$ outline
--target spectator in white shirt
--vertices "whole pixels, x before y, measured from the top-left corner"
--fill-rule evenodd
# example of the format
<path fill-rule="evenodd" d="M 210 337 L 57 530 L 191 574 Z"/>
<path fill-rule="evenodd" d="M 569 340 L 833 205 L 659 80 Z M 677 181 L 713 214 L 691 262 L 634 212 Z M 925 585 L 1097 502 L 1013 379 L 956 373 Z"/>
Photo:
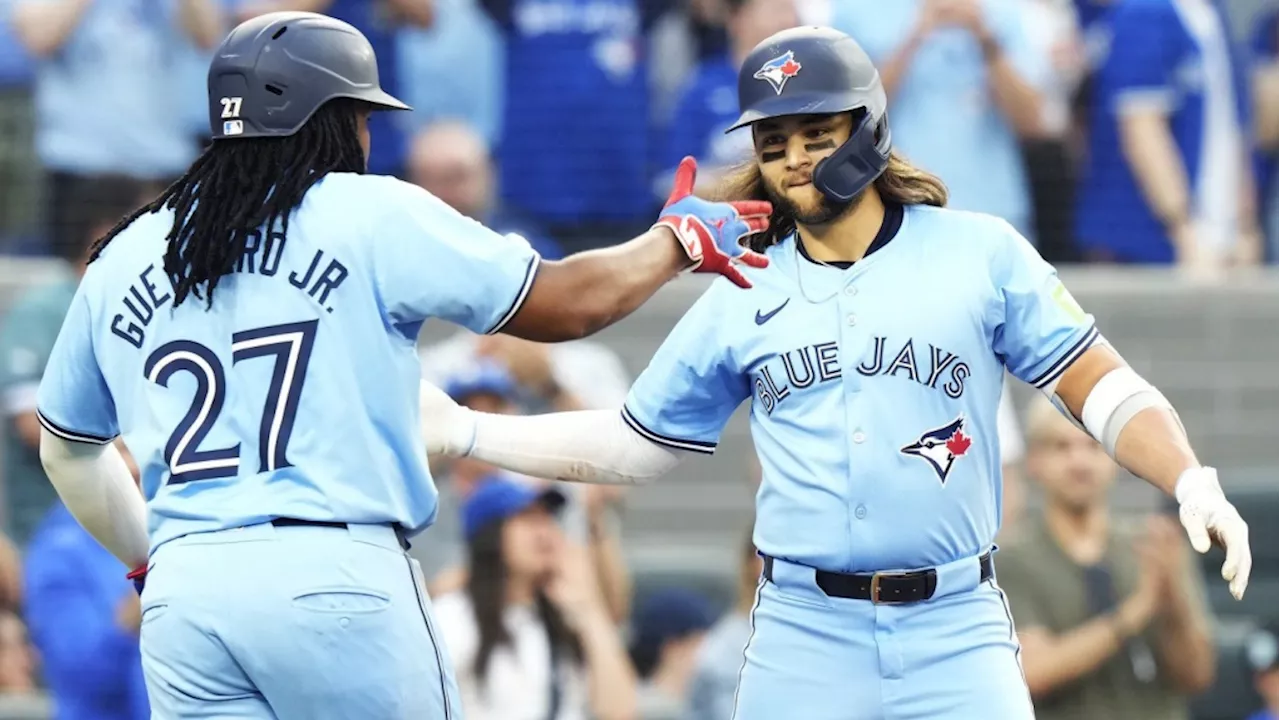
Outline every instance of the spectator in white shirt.
<path fill-rule="evenodd" d="M 522 483 L 491 478 L 474 489 L 462 507 L 470 568 L 465 589 L 436 598 L 434 611 L 455 671 L 465 717 L 473 720 L 629 720 L 636 717 L 636 679 L 619 634 L 602 597 L 587 549 L 567 540 L 554 519 L 566 500 L 556 489 L 539 490 Z"/>

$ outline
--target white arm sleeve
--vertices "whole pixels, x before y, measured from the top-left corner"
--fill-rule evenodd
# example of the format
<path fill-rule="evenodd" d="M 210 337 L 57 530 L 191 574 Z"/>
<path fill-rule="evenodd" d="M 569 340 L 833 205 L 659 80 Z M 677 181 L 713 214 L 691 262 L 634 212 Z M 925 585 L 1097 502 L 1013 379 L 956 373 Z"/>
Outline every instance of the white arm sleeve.
<path fill-rule="evenodd" d="M 145 563 L 148 557 L 149 545 L 146 522 L 146 504 L 123 457 L 113 443 L 99 445 L 65 440 L 41 428 L 40 456 L 45 471 L 67 509 L 92 536 L 131 570 Z"/>
<path fill-rule="evenodd" d="M 681 454 L 646 439 L 630 428 L 617 410 L 594 410 L 521 416 L 469 413 L 475 423 L 474 441 L 468 455 L 482 461 L 522 474 L 555 480 L 600 484 L 636 484 L 648 482 L 669 472 L 681 461 Z"/>

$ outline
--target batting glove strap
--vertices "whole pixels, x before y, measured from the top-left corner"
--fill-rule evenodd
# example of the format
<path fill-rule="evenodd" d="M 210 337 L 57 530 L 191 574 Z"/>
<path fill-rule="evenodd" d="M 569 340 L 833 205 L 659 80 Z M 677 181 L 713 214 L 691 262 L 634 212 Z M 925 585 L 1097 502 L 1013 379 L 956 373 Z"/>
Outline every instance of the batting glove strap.
<path fill-rule="evenodd" d="M 140 596 L 144 590 L 146 576 L 149 570 L 148 565 L 144 564 L 127 573 L 127 578 L 132 581 L 136 591 Z"/>
<path fill-rule="evenodd" d="M 704 257 L 703 247 L 704 239 L 712 234 L 700 218 L 692 215 L 667 215 L 662 217 L 653 225 L 651 229 L 663 227 L 667 228 L 676 236 L 677 240 L 691 261 L 690 269 L 696 271 L 702 264 Z"/>

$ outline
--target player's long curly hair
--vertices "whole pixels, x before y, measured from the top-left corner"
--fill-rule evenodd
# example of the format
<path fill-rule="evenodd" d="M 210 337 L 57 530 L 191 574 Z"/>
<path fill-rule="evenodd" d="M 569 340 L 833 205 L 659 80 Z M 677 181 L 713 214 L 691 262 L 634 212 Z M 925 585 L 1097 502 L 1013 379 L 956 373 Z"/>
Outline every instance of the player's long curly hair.
<path fill-rule="evenodd" d="M 489 662 L 498 646 L 513 642 L 504 618 L 508 571 L 503 552 L 503 522 L 498 521 L 478 530 L 468 543 L 469 570 L 466 590 L 471 602 L 478 629 L 478 645 L 472 669 L 477 679 L 483 685 L 486 679 Z M 576 635 L 571 632 L 558 610 L 542 592 L 535 593 L 536 612 L 547 633 L 549 642 L 556 656 L 580 663 L 583 657 L 580 643 Z"/>
<path fill-rule="evenodd" d="M 341 98 L 322 106 L 294 136 L 274 138 L 251 138 L 212 142 L 183 175 L 154 200 L 126 217 L 92 246 L 89 262 L 93 262 L 120 232 L 144 214 L 173 209 L 175 218 L 168 234 L 163 266 L 174 290 L 173 305 L 178 306 L 191 294 L 211 305 L 214 291 L 221 277 L 234 271 L 245 250 L 250 234 L 265 226 L 287 233 L 289 216 L 301 202 L 306 192 L 330 172 L 365 173 L 366 161 L 359 141 L 357 117 L 361 102 Z"/>
<path fill-rule="evenodd" d="M 948 200 L 948 189 L 939 178 L 914 166 L 894 150 L 890 155 L 886 170 L 874 181 L 873 186 L 884 201 L 904 205 L 928 205 L 944 207 Z M 708 194 L 708 199 L 719 201 L 758 200 L 770 201 L 758 162 L 753 158 L 728 172 L 716 188 Z M 749 248 L 758 253 L 780 242 L 796 230 L 795 219 L 775 203 L 768 230 L 752 236 L 749 241 Z"/>

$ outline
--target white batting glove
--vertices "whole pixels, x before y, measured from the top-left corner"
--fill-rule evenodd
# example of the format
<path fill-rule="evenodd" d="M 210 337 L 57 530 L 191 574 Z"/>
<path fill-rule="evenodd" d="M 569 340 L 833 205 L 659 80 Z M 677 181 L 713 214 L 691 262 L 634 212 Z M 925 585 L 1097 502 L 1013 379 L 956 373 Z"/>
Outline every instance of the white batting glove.
<path fill-rule="evenodd" d="M 473 411 L 460 405 L 438 387 L 424 380 L 420 384 L 420 394 L 419 398 L 421 434 L 428 456 L 463 457 L 469 454 L 474 445 L 476 429 L 476 420 Z"/>
<path fill-rule="evenodd" d="M 1248 538 L 1248 527 L 1236 509 L 1226 498 L 1219 483 L 1216 470 L 1210 466 L 1185 470 L 1175 485 L 1175 497 L 1179 504 L 1179 517 L 1194 549 L 1201 554 L 1206 553 L 1215 542 L 1225 549 L 1225 559 L 1221 573 L 1235 599 L 1240 600 L 1244 594 L 1251 571 L 1252 561 Z"/>

